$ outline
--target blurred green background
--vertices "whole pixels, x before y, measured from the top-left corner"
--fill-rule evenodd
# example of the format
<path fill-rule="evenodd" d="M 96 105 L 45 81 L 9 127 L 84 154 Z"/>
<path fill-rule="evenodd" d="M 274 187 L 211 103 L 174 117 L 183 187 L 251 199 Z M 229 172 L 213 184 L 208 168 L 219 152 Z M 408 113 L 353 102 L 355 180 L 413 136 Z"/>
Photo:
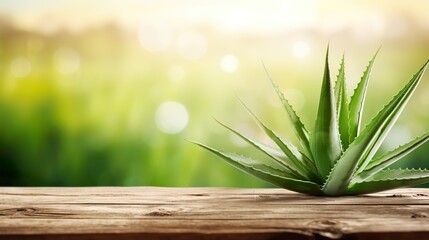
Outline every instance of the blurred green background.
<path fill-rule="evenodd" d="M 244 174 L 203 150 L 189 143 L 185 139 L 195 140 L 222 149 L 254 156 L 255 151 L 213 121 L 214 117 L 252 137 L 268 141 L 240 105 L 235 95 L 239 95 L 271 127 L 296 144 L 291 127 L 274 94 L 261 65 L 262 60 L 294 106 L 309 129 L 313 128 L 321 81 L 326 44 L 330 42 L 332 76 L 336 74 L 342 53 L 345 52 L 348 89 L 350 95 L 369 60 L 378 47 L 383 46 L 374 68 L 365 104 L 364 125 L 395 94 L 429 57 L 429 3 L 425 1 L 273 1 L 132 1 L 45 1 L 4 0 L 0 2 L 0 185 L 39 186 L 43 185 L 70 186 L 98 185 L 213 186 L 258 187 L 270 185 Z M 429 129 L 429 74 L 426 74 L 421 84 L 384 144 L 383 151 L 396 147 Z M 405 167 L 429 167 L 429 145 L 425 144 L 397 165 Z"/>

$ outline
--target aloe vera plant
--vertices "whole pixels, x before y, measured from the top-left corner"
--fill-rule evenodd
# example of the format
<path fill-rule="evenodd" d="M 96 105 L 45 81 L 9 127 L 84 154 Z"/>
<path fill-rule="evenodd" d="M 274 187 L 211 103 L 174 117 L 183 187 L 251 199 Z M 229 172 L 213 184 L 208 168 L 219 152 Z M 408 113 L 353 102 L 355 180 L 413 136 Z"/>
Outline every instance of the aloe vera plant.
<path fill-rule="evenodd" d="M 265 70 L 290 120 L 301 147 L 301 149 L 284 140 L 267 126 L 240 100 L 242 104 L 269 138 L 275 143 L 276 147 L 272 147 L 249 138 L 224 124 L 219 122 L 223 126 L 269 157 L 273 164 L 265 164 L 261 161 L 230 153 L 226 153 L 197 142 L 194 143 L 213 153 L 240 170 L 283 188 L 302 193 L 313 195 L 325 195 L 332 196 L 365 194 L 429 182 L 429 170 L 423 169 L 392 169 L 388 167 L 429 140 L 429 133 L 425 133 L 410 142 L 380 156 L 374 156 L 421 80 L 429 61 L 425 63 L 409 81 L 377 114 L 362 130 L 362 115 L 367 87 L 373 65 L 378 52 L 376 52 L 366 68 L 353 94 L 349 101 L 346 92 L 344 59 L 343 55 L 335 84 L 331 80 L 328 62 L 329 46 L 326 57 L 318 111 L 314 131 L 310 134 L 290 104 L 269 75 L 267 70 Z"/>

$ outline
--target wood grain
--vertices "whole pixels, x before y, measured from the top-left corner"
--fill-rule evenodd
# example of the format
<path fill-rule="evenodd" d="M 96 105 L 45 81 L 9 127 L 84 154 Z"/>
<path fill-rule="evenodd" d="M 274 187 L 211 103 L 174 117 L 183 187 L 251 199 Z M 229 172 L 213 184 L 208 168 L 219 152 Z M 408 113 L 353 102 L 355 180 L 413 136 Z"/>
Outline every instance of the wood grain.
<path fill-rule="evenodd" d="M 0 187 L 0 239 L 180 239 L 418 239 L 429 239 L 429 189 L 404 189 L 354 197 L 313 197 L 295 193 L 282 189 L 185 188 L 131 187 L 42 188 Z"/>

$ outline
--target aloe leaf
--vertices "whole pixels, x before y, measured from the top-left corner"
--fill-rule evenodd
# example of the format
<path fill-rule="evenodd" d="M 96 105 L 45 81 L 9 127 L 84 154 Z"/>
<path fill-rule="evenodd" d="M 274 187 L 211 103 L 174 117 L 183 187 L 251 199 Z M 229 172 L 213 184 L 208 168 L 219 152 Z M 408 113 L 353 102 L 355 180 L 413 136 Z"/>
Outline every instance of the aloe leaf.
<path fill-rule="evenodd" d="M 294 164 L 284 153 L 266 145 L 250 139 L 246 137 L 237 131 L 219 121 L 215 119 L 218 123 L 248 143 L 253 146 L 272 159 L 278 164 L 285 168 L 284 171 L 288 173 L 291 177 L 299 179 L 307 179 L 304 175 L 297 170 Z"/>
<path fill-rule="evenodd" d="M 376 137 L 374 143 L 370 146 L 368 154 L 359 162 L 359 168 L 357 173 L 361 173 L 363 171 L 374 156 L 399 116 L 418 85 L 427 67 L 429 59 L 413 77 L 405 87 L 393 98 L 389 104 L 384 107 L 368 126 L 375 135 Z"/>
<path fill-rule="evenodd" d="M 292 123 L 295 134 L 308 157 L 311 159 L 313 158 L 312 155 L 310 147 L 310 137 L 309 133 L 302 122 L 297 114 L 290 104 L 271 77 L 263 62 L 262 63 L 262 64 L 267 75 L 279 98 Z"/>
<path fill-rule="evenodd" d="M 379 147 L 389 131 L 399 116 L 405 105 L 411 96 L 419 82 L 429 62 L 426 62 L 422 67 L 404 87 L 371 121 L 362 132 L 350 145 L 341 157 L 330 173 L 323 189 L 324 193 L 328 195 L 340 195 L 347 187 L 355 170 L 359 163 L 361 168 L 357 171 L 358 174 L 364 169 Z"/>
<path fill-rule="evenodd" d="M 282 158 L 286 158 L 286 156 L 280 149 L 274 148 L 268 145 L 249 138 L 225 124 L 216 119 L 214 119 L 216 122 L 236 135 L 251 145 L 258 149 L 259 149 L 271 157 Z"/>
<path fill-rule="evenodd" d="M 311 148 L 319 175 L 324 179 L 329 173 L 332 167 L 339 158 L 342 152 L 342 149 L 340 140 L 338 123 L 336 113 L 336 106 L 334 92 L 330 76 L 330 73 L 328 63 L 328 58 L 329 46 L 326 55 L 324 75 L 321 92 L 317 117 L 315 127 L 311 141 Z"/>
<path fill-rule="evenodd" d="M 339 126 L 339 130 L 341 142 L 344 150 L 348 148 L 349 142 L 349 108 L 347 100 L 347 93 L 345 79 L 344 54 L 341 61 L 340 67 L 335 86 L 336 105 L 336 109 Z"/>
<path fill-rule="evenodd" d="M 374 175 L 380 171 L 386 168 L 402 158 L 429 140 L 429 131 L 421 136 L 389 152 L 371 160 L 363 172 L 362 172 L 353 179 L 353 181 L 363 181 Z"/>
<path fill-rule="evenodd" d="M 370 61 L 365 70 L 362 76 L 360 81 L 355 89 L 350 101 L 349 108 L 350 113 L 349 114 L 349 138 L 351 142 L 356 138 L 360 131 L 361 122 L 364 104 L 368 83 L 370 77 L 371 71 L 380 48 L 379 48 Z"/>
<path fill-rule="evenodd" d="M 241 103 L 257 123 L 261 128 L 276 144 L 285 154 L 291 161 L 292 166 L 302 175 L 308 180 L 316 182 L 320 182 L 320 178 L 316 175 L 316 169 L 311 160 L 303 154 L 294 146 L 288 142 L 283 140 L 263 123 L 259 119 L 247 106 L 244 102 L 239 99 Z"/>
<path fill-rule="evenodd" d="M 228 153 L 224 153 L 209 147 L 197 142 L 192 142 L 197 145 L 211 152 L 220 157 L 227 162 L 233 166 L 245 172 L 277 186 L 294 191 L 307 194 L 314 195 L 321 195 L 321 192 L 319 186 L 313 182 L 290 178 L 282 176 L 282 172 L 278 170 L 272 168 L 258 163 L 251 159 L 240 156 L 233 154 Z"/>
<path fill-rule="evenodd" d="M 397 188 L 406 187 L 412 186 L 429 182 L 429 171 L 425 169 L 426 170 L 408 169 L 393 169 L 395 170 L 387 169 L 389 170 L 384 170 L 378 173 L 369 179 L 362 182 L 353 183 L 346 192 L 347 195 L 365 194 L 370 193 L 388 190 Z"/>
<path fill-rule="evenodd" d="M 346 80 L 345 79 L 345 75 L 344 58 L 344 54 L 343 54 L 338 72 L 337 79 L 335 83 L 334 91 L 336 102 L 337 115 L 338 113 L 339 115 L 341 104 L 341 99 L 342 101 L 341 94 L 341 90 L 342 81 Z"/>
<path fill-rule="evenodd" d="M 380 181 L 396 179 L 400 179 L 419 178 L 429 176 L 429 170 L 425 169 L 404 169 L 398 168 L 400 169 L 386 169 L 381 171 L 375 175 L 364 181 L 363 182 L 370 181 Z M 361 182 L 357 182 L 357 183 L 361 183 Z"/>

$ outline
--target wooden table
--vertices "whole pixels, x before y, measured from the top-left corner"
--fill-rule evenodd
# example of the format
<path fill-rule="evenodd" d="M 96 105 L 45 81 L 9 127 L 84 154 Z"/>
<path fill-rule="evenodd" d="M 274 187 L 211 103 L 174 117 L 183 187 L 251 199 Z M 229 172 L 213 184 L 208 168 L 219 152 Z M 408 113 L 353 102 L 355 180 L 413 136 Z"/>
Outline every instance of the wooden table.
<path fill-rule="evenodd" d="M 429 189 L 404 189 L 376 194 L 354 197 L 312 197 L 280 189 L 190 188 L 127 187 L 43 188 L 0 187 L 0 239 L 178 239 L 339 239 L 429 239 Z"/>

